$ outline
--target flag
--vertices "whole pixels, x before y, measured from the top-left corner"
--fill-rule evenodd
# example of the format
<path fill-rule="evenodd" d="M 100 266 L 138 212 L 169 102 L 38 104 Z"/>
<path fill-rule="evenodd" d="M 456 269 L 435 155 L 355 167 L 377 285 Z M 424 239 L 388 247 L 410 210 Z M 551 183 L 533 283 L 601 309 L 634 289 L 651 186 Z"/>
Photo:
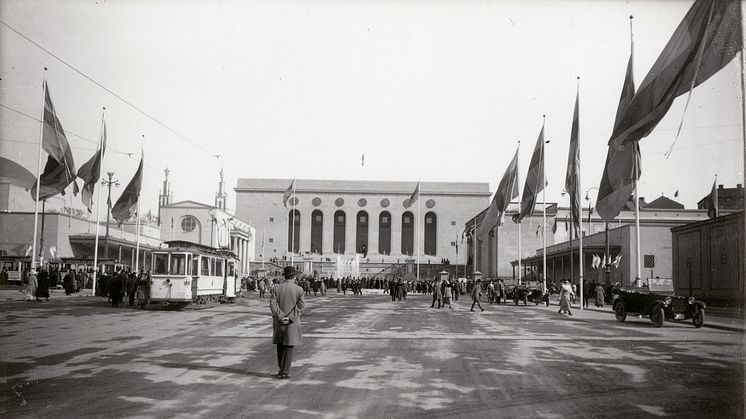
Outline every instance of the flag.
<path fill-rule="evenodd" d="M 741 7 L 740 2 L 729 0 L 696 0 L 672 36 L 640 85 L 638 90 L 625 110 L 619 124 L 615 126 L 609 145 L 627 145 L 646 137 L 654 129 L 670 108 L 675 98 L 690 91 L 716 73 L 732 60 L 742 49 Z"/>
<path fill-rule="evenodd" d="M 599 187 L 596 206 L 600 216 L 608 222 L 617 216 L 626 203 L 634 188 L 635 181 L 640 175 L 639 162 L 640 156 L 639 145 L 636 141 L 627 146 L 617 146 L 609 145 L 604 169 Z M 626 110 L 634 96 L 633 57 L 632 51 L 629 58 L 615 119 L 614 127 L 620 126 Z"/>
<path fill-rule="evenodd" d="M 678 198 L 679 192 L 679 190 L 676 190 L 674 194 L 675 199 L 677 196 Z"/>
<path fill-rule="evenodd" d="M 553 234 L 556 233 L 557 229 L 557 223 L 558 225 L 557 219 L 555 216 L 554 223 L 552 228 L 552 232 Z"/>
<path fill-rule="evenodd" d="M 283 199 L 282 197 L 284 208 L 288 208 L 287 204 L 294 191 L 294 184 L 295 180 L 294 178 L 286 191 L 283 195 Z"/>
<path fill-rule="evenodd" d="M 535 233 L 538 238 L 542 225 L 541 227 L 541 225 L 540 223 L 537 227 L 536 232 L 537 233 Z"/>
<path fill-rule="evenodd" d="M 538 195 L 544 188 L 544 125 L 543 125 L 536 143 L 527 174 L 523 192 L 520 211 L 517 215 L 513 217 L 513 221 L 519 222 L 527 216 L 533 213 Z"/>
<path fill-rule="evenodd" d="M 364 154 L 363 152 L 361 159 L 362 159 L 361 162 L 361 166 L 363 166 L 364 168 L 365 158 Z"/>
<path fill-rule="evenodd" d="M 30 254 L 32 250 L 32 245 L 28 244 L 24 252 L 24 256 L 28 257 Z"/>
<path fill-rule="evenodd" d="M 484 237 L 485 233 L 502 224 L 504 214 L 512 199 L 518 196 L 518 183 L 517 179 L 518 169 L 518 149 L 517 149 L 512 160 L 503 175 L 497 189 L 489 208 L 478 228 L 478 233 L 480 237 Z"/>
<path fill-rule="evenodd" d="M 49 249 L 50 254 L 52 258 L 56 258 L 57 250 L 56 246 L 52 245 Z"/>
<path fill-rule="evenodd" d="M 569 151 L 565 185 L 565 189 L 568 193 L 570 198 L 570 206 L 571 220 L 576 233 L 579 231 L 581 216 L 580 208 L 581 202 L 579 183 L 579 170 L 580 160 L 579 137 L 579 88 L 578 90 L 575 103 L 571 130 Z"/>
<path fill-rule="evenodd" d="M 612 263 L 615 268 L 618 268 L 621 261 L 622 255 L 621 253 L 618 253 L 616 257 L 615 257 L 613 262 Z"/>
<path fill-rule="evenodd" d="M 715 218 L 719 216 L 717 185 L 717 180 L 715 180 L 712 187 L 707 203 L 708 207 L 708 217 Z"/>
<path fill-rule="evenodd" d="M 416 186 L 409 199 L 408 199 L 406 203 L 405 208 L 410 208 L 416 202 L 419 197 L 420 193 L 420 182 L 418 182 Z"/>
<path fill-rule="evenodd" d="M 48 86 L 45 81 L 44 86 L 45 96 L 42 137 L 42 149 L 49 154 L 44 170 L 39 179 L 31 188 L 32 199 L 36 201 L 36 189 L 39 184 L 39 200 L 45 200 L 60 193 L 64 195 L 64 189 L 72 183 L 74 184 L 74 195 L 78 194 L 78 186 L 75 181 L 76 173 L 72 152 L 69 144 L 65 136 L 64 130 L 56 114 L 51 98 Z"/>
<path fill-rule="evenodd" d="M 112 217 L 120 224 L 130 219 L 136 212 L 138 202 L 141 189 L 143 168 L 144 155 L 143 154 L 138 168 L 130 182 L 125 188 L 123 192 L 112 208 L 111 213 Z"/>
<path fill-rule="evenodd" d="M 592 269 L 596 269 L 598 265 L 598 256 L 595 254 L 593 254 L 592 257 L 592 261 L 591 265 Z"/>
<path fill-rule="evenodd" d="M 83 203 L 86 205 L 89 213 L 92 213 L 93 197 L 93 193 L 96 185 L 100 178 L 101 165 L 106 146 L 106 127 L 104 121 L 103 125 L 99 147 L 94 155 L 83 165 L 80 168 L 77 175 L 85 182 L 81 194 Z"/>

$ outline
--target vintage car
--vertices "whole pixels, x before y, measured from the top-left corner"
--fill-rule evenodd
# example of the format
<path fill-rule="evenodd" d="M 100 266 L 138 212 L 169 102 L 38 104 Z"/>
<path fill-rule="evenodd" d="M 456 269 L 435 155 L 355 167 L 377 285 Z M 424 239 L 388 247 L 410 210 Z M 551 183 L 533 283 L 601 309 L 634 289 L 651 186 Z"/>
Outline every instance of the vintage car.
<path fill-rule="evenodd" d="M 542 292 L 542 288 L 536 288 L 531 291 L 528 297 L 529 300 L 533 302 L 537 305 L 544 304 L 548 307 L 549 305 L 549 292 Z"/>
<path fill-rule="evenodd" d="M 656 327 L 662 327 L 664 320 L 691 320 L 696 328 L 702 327 L 704 323 L 706 306 L 704 302 L 697 300 L 693 297 L 688 298 L 676 295 L 671 292 L 660 292 L 652 291 L 646 287 L 615 287 L 612 291 L 612 305 L 617 321 L 624 322 L 628 314 L 648 316 Z"/>
<path fill-rule="evenodd" d="M 512 290 L 512 298 L 517 306 L 521 300 L 525 306 L 528 304 L 528 299 L 530 292 L 529 288 L 525 285 L 516 285 Z"/>

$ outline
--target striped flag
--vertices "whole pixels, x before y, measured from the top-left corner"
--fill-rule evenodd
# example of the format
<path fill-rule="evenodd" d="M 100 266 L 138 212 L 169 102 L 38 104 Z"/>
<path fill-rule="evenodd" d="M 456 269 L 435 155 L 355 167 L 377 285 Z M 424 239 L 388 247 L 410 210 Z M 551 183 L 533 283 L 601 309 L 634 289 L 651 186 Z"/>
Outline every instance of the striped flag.
<path fill-rule="evenodd" d="M 283 195 L 283 199 L 282 197 L 284 207 L 288 209 L 288 204 L 287 206 L 288 201 L 293 194 L 294 188 L 295 179 L 294 178 L 286 191 Z"/>
<path fill-rule="evenodd" d="M 409 208 L 412 207 L 419 197 L 420 195 L 420 182 L 418 182 L 415 188 L 410 197 L 407 201 L 405 208 Z"/>
<path fill-rule="evenodd" d="M 575 104 L 571 130 L 570 143 L 566 176 L 565 189 L 568 193 L 570 198 L 570 210 L 572 222 L 576 233 L 579 231 L 581 214 L 580 213 L 581 200 L 579 186 L 579 168 L 580 160 L 579 137 L 579 87 L 578 89 Z"/>
<path fill-rule="evenodd" d="M 513 217 L 513 221 L 518 222 L 533 213 L 538 195 L 545 187 L 544 182 L 544 126 L 543 124 L 540 133 L 536 143 L 527 174 L 523 192 L 520 211 L 517 215 Z"/>
<path fill-rule="evenodd" d="M 598 213 L 605 221 L 609 222 L 617 216 L 628 200 L 634 188 L 635 179 L 639 179 L 640 171 L 639 161 L 640 157 L 639 145 L 636 141 L 627 146 L 608 146 L 606 162 L 599 187 L 596 206 Z M 633 55 L 631 51 L 615 119 L 614 127 L 621 125 L 626 109 L 633 98 L 635 89 L 633 77 Z"/>
<path fill-rule="evenodd" d="M 518 162 L 518 149 L 514 155 L 499 184 L 489 208 L 478 228 L 478 233 L 480 237 L 484 237 L 487 232 L 492 230 L 493 228 L 502 224 L 504 214 L 508 206 L 512 199 L 518 196 L 517 166 Z"/>
<path fill-rule="evenodd" d="M 31 193 L 32 199 L 36 201 L 36 189 L 39 184 L 39 200 L 45 200 L 59 194 L 65 194 L 64 189 L 73 182 L 75 196 L 78 192 L 78 186 L 76 182 L 76 171 L 71 149 L 60 121 L 57 117 L 48 86 L 45 81 L 44 86 L 45 99 L 43 117 L 42 146 L 43 150 L 48 153 L 48 158 L 43 172 L 36 183 L 32 186 Z"/>
<path fill-rule="evenodd" d="M 124 190 L 119 198 L 114 205 L 111 211 L 111 215 L 120 225 L 134 216 L 136 212 L 142 185 L 144 154 L 143 154 L 138 168 L 133 177 Z"/>
<path fill-rule="evenodd" d="M 98 151 L 85 164 L 80 167 L 77 174 L 84 182 L 81 194 L 83 202 L 86 206 L 90 214 L 92 212 L 93 198 L 93 193 L 96 185 L 100 177 L 101 165 L 105 151 L 106 145 L 106 126 L 104 121 Z"/>

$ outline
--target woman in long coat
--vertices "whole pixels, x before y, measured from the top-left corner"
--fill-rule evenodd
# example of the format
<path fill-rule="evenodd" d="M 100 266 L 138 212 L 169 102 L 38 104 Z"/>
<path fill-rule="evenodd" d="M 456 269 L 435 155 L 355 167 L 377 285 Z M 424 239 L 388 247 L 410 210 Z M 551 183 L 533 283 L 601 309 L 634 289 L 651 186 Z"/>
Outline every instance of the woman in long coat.
<path fill-rule="evenodd" d="M 574 293 L 570 284 L 568 280 L 564 280 L 562 283 L 560 288 L 559 299 L 560 309 L 559 307 L 558 313 L 562 314 L 563 311 L 567 311 L 568 315 L 572 315 L 570 306 L 571 296 L 574 296 Z"/>
<path fill-rule="evenodd" d="M 38 287 L 36 293 L 36 298 L 38 302 L 40 298 L 44 298 L 49 302 L 49 275 L 45 269 L 42 269 L 38 275 Z"/>

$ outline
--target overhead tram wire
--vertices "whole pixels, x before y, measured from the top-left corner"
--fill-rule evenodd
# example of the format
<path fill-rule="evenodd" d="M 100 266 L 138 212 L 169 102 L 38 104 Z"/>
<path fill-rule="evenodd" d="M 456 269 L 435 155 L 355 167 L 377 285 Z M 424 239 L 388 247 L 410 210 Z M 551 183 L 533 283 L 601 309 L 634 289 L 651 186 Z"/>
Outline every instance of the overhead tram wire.
<path fill-rule="evenodd" d="M 30 43 L 43 51 L 69 68 L 127 105 L 139 113 L 170 132 L 211 156 L 214 157 L 237 175 L 237 171 L 220 159 L 220 154 L 214 153 L 167 125 L 110 89 L 105 86 L 55 54 L 19 31 L 0 18 L 0 23 Z"/>

